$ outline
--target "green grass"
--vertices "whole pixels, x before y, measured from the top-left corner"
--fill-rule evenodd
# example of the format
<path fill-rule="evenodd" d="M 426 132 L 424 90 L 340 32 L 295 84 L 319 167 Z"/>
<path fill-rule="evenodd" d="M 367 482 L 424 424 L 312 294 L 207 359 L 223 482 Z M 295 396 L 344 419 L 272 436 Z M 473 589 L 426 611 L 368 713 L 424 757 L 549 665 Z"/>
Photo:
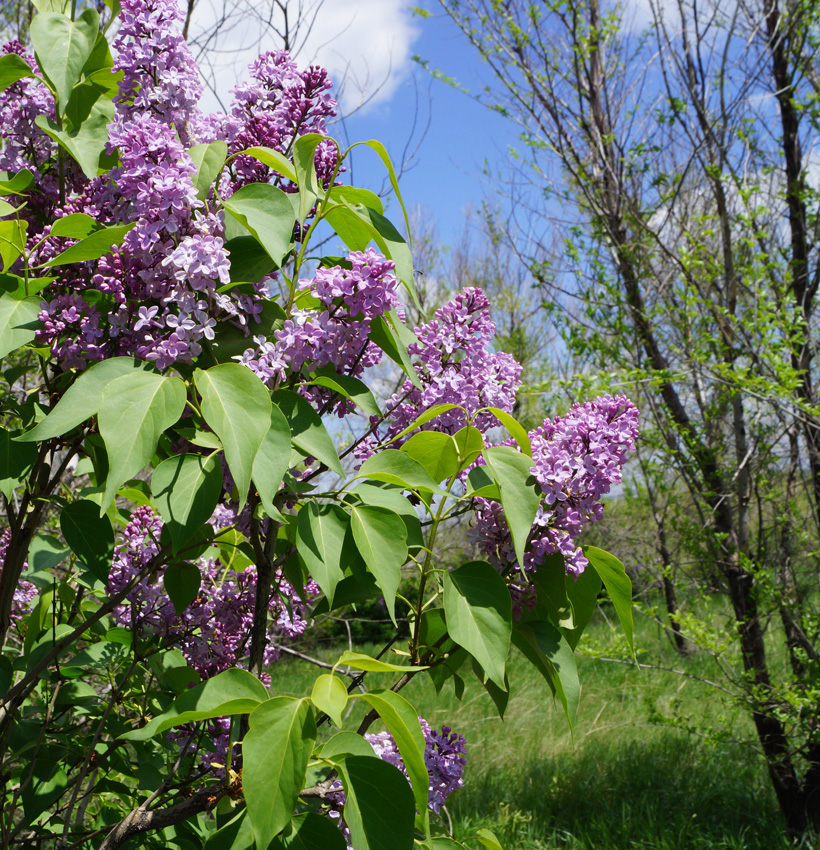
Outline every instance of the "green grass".
<path fill-rule="evenodd" d="M 460 702 L 449 683 L 438 697 L 428 677 L 420 674 L 403 692 L 433 726 L 449 725 L 466 737 L 469 745 L 464 787 L 453 795 L 447 808 L 454 837 L 467 841 L 481 826 L 494 830 L 507 850 L 625 850 L 630 847 L 663 850 L 782 850 L 793 846 L 784 837 L 779 813 L 762 760 L 747 743 L 754 739 L 749 719 L 712 687 L 689 678 L 586 658 L 578 659 L 582 688 L 581 706 L 573 737 L 544 682 L 517 654 L 511 656 L 509 673 L 512 695 L 503 723 L 481 685 L 471 676 Z M 689 672 L 693 676 L 719 681 L 719 674 L 708 657 L 678 658 L 652 623 L 636 622 L 636 644 L 660 656 L 664 665 Z M 303 663 L 285 659 L 272 670 L 274 693 L 308 694 L 317 669 Z M 601 618 L 591 626 L 591 640 L 605 646 L 611 633 Z M 353 730 L 365 707 L 355 704 L 344 726 Z M 330 661 L 338 657 L 339 650 L 317 650 L 316 655 Z M 699 733 L 709 727 L 724 741 L 709 740 Z M 388 685 L 389 678 L 372 676 L 369 686 Z M 673 724 L 658 721 L 660 717 L 675 718 Z"/>

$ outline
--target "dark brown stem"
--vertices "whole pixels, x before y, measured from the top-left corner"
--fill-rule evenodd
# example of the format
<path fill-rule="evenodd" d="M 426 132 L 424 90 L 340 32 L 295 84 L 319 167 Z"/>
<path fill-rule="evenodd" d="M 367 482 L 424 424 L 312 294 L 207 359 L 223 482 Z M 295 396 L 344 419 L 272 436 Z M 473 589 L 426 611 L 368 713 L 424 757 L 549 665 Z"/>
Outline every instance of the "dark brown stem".
<path fill-rule="evenodd" d="M 131 812 L 110 831 L 98 850 L 115 850 L 135 836 L 151 831 L 159 830 L 182 822 L 199 813 L 211 811 L 228 791 L 227 786 L 213 785 L 202 789 L 178 803 L 161 809 L 149 810 L 144 804 Z"/>

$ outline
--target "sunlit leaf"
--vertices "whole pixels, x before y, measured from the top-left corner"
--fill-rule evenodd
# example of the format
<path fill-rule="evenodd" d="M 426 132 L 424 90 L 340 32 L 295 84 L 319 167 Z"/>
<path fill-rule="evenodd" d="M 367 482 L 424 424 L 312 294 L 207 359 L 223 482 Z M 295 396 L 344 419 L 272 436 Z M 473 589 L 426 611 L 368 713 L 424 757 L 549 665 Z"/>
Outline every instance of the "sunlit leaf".
<path fill-rule="evenodd" d="M 299 794 L 303 788 L 308 763 L 317 732 L 310 703 L 306 700 L 299 700 L 286 697 L 277 697 L 263 703 L 250 714 L 248 732 L 243 741 L 243 791 L 257 846 L 267 848 L 275 836 L 286 826 L 293 816 Z"/>

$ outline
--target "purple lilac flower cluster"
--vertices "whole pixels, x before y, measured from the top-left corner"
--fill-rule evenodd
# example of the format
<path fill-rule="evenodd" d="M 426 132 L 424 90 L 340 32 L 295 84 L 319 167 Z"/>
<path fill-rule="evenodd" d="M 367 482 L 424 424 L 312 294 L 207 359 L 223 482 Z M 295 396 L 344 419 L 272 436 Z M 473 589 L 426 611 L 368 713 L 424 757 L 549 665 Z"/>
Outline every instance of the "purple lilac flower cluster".
<path fill-rule="evenodd" d="M 282 153 L 288 153 L 297 137 L 310 133 L 326 134 L 326 120 L 335 117 L 337 104 L 329 92 L 332 84 L 325 70 L 314 65 L 302 72 L 286 51 L 263 52 L 249 67 L 250 79 L 233 89 L 233 107 L 228 116 L 211 116 L 204 121 L 202 130 L 203 140 L 222 139 L 228 142 L 230 154 L 255 146 L 270 147 Z M 233 161 L 234 179 L 222 188 L 224 198 L 241 186 L 253 182 L 264 182 L 281 175 L 249 156 L 239 156 Z M 318 146 L 315 161 L 318 178 L 326 188 L 330 185 L 337 163 L 336 146 L 326 140 Z M 286 183 L 282 186 L 286 191 L 295 188 Z"/>
<path fill-rule="evenodd" d="M 420 716 L 419 721 L 426 740 L 425 755 L 425 762 L 430 778 L 428 805 L 437 814 L 451 793 L 463 785 L 463 773 L 466 762 L 466 739 L 446 726 L 442 726 L 441 733 L 434 729 Z M 395 741 L 390 733 L 385 731 L 377 734 L 368 734 L 364 736 L 379 757 L 395 766 L 408 776 L 406 768 Z"/>
<path fill-rule="evenodd" d="M 163 123 L 174 126 L 183 142 L 189 139 L 188 124 L 199 114 L 198 105 L 203 91 L 198 69 L 189 48 L 177 26 L 184 18 L 175 0 L 123 0 L 119 17 L 119 26 L 114 44 L 117 54 L 113 69 L 123 71 L 123 78 L 116 102 L 120 119 L 127 120 L 134 117 L 154 116 Z"/>
<path fill-rule="evenodd" d="M 443 725 L 440 732 L 432 728 L 426 720 L 418 717 L 425 739 L 425 763 L 430 779 L 428 799 L 428 807 L 438 814 L 450 795 L 463 785 L 463 774 L 466 763 L 466 738 Z M 388 731 L 363 735 L 378 757 L 398 768 L 410 782 L 405 764 L 394 739 Z M 349 843 L 350 832 L 343 818 L 343 810 L 346 798 L 341 782 L 337 780 L 331 788 L 329 817 L 335 819 Z"/>
<path fill-rule="evenodd" d="M 177 613 L 161 582 L 166 567 L 160 566 L 145 575 L 112 615 L 119 624 L 136 629 L 142 634 L 160 636 L 181 650 L 191 666 L 205 679 L 238 665 L 246 650 L 253 616 L 256 581 L 255 567 L 251 565 L 241 573 L 227 569 L 216 559 L 204 557 L 194 565 L 201 573 L 201 587 L 195 599 L 181 615 Z M 113 594 L 123 589 L 135 575 L 149 566 L 159 551 L 159 540 L 163 525 L 162 519 L 148 506 L 138 508 L 133 512 L 117 547 L 109 579 L 109 592 Z M 286 581 L 277 575 L 274 582 L 279 592 L 271 598 L 268 607 L 272 620 L 271 635 L 289 637 L 301 634 L 307 625 L 305 604 Z M 272 643 L 265 651 L 264 664 L 269 665 L 278 658 L 279 651 Z M 319 591 L 311 584 L 305 589 L 308 597 Z"/>
<path fill-rule="evenodd" d="M 467 424 L 467 415 L 473 416 L 484 407 L 495 407 L 511 413 L 520 381 L 521 367 L 510 354 L 493 351 L 491 347 L 495 332 L 495 325 L 490 317 L 490 304 L 479 288 L 467 288 L 438 310 L 431 321 L 414 329 L 419 342 L 410 347 L 409 352 L 418 358 L 415 367 L 421 387 L 415 387 L 408 379 L 386 404 L 384 408 L 391 411 L 387 431 L 382 438 L 390 439 L 411 424 L 421 413 L 434 406 L 448 403 L 458 405 L 465 410 L 454 409 L 441 414 L 429 427 L 454 434 Z M 492 413 L 485 411 L 475 416 L 474 425 L 484 432 L 497 425 L 498 421 Z M 371 454 L 379 440 L 374 437 L 357 446 L 357 456 L 362 460 Z"/>
<path fill-rule="evenodd" d="M 42 191 L 41 199 L 57 200 L 59 187 L 55 177 L 44 166 L 52 158 L 54 143 L 35 123 L 35 119 L 39 114 L 55 119 L 55 102 L 48 89 L 30 78 L 23 78 L 0 92 L 0 138 L 3 143 L 0 152 L 0 170 L 13 174 L 25 168 L 32 171 Z M 22 45 L 15 40 L 2 46 L 2 55 L 15 53 L 25 60 L 37 75 L 40 71 L 34 56 L 26 53 Z M 26 208 L 21 213 L 27 219 L 33 210 Z"/>
<path fill-rule="evenodd" d="M 14 591 L 12 600 L 11 619 L 12 624 L 16 624 L 23 617 L 30 613 L 33 599 L 38 595 L 35 585 L 25 579 L 21 579 Z M 1 574 L 8 546 L 11 540 L 11 529 L 5 528 L 0 536 L 0 574 Z M 23 570 L 27 570 L 27 564 L 24 563 Z"/>
<path fill-rule="evenodd" d="M 351 268 L 339 266 L 318 269 L 313 278 L 299 281 L 299 290 L 313 296 L 315 306 L 296 309 L 272 341 L 256 338 L 257 347 L 248 349 L 238 359 L 271 386 L 276 386 L 291 374 L 333 366 L 339 374 L 358 376 L 367 368 L 381 362 L 381 350 L 368 340 L 373 319 L 398 306 L 397 285 L 393 263 L 370 247 L 364 251 L 350 253 L 345 260 Z M 332 394 L 320 387 L 303 387 L 300 391 L 321 409 Z M 339 402 L 335 408 L 341 417 L 350 410 L 346 402 Z"/>
<path fill-rule="evenodd" d="M 470 534 L 491 562 L 503 572 L 534 571 L 550 554 L 559 553 L 564 556 L 567 573 L 577 577 L 588 563 L 575 541 L 585 526 L 603 518 L 602 496 L 609 492 L 611 485 L 621 482 L 621 472 L 629 451 L 634 449 L 638 431 L 638 410 L 627 397 L 607 395 L 583 404 L 575 403 L 566 416 L 546 420 L 530 434 L 533 464 L 531 470 L 544 496 L 534 523 L 523 565 L 518 565 L 504 512 L 499 503 L 479 497 L 475 526 Z"/>
<path fill-rule="evenodd" d="M 232 717 L 227 716 L 209 720 L 201 724 L 187 724 L 177 727 L 166 734 L 168 740 L 175 743 L 180 749 L 196 753 L 196 760 L 201 769 L 215 778 L 222 779 L 227 775 L 227 768 L 233 767 L 234 752 L 229 761 L 228 748 L 231 743 L 230 732 Z"/>

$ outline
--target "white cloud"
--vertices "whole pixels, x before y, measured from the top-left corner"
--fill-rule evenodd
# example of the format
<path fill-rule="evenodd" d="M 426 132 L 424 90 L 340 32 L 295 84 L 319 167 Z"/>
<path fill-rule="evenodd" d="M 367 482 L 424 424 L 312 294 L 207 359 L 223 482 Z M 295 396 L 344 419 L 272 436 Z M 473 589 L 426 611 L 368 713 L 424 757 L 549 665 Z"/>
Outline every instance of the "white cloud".
<path fill-rule="evenodd" d="M 312 63 L 323 65 L 330 72 L 343 112 L 387 101 L 410 70 L 413 43 L 419 32 L 403 0 L 292 0 L 287 4 L 293 55 L 302 67 Z M 227 106 L 231 87 L 246 77 L 248 65 L 260 51 L 283 48 L 284 16 L 276 0 L 199 0 L 190 26 L 189 39 L 211 87 L 214 91 L 203 107 L 216 108 L 216 98 Z"/>

